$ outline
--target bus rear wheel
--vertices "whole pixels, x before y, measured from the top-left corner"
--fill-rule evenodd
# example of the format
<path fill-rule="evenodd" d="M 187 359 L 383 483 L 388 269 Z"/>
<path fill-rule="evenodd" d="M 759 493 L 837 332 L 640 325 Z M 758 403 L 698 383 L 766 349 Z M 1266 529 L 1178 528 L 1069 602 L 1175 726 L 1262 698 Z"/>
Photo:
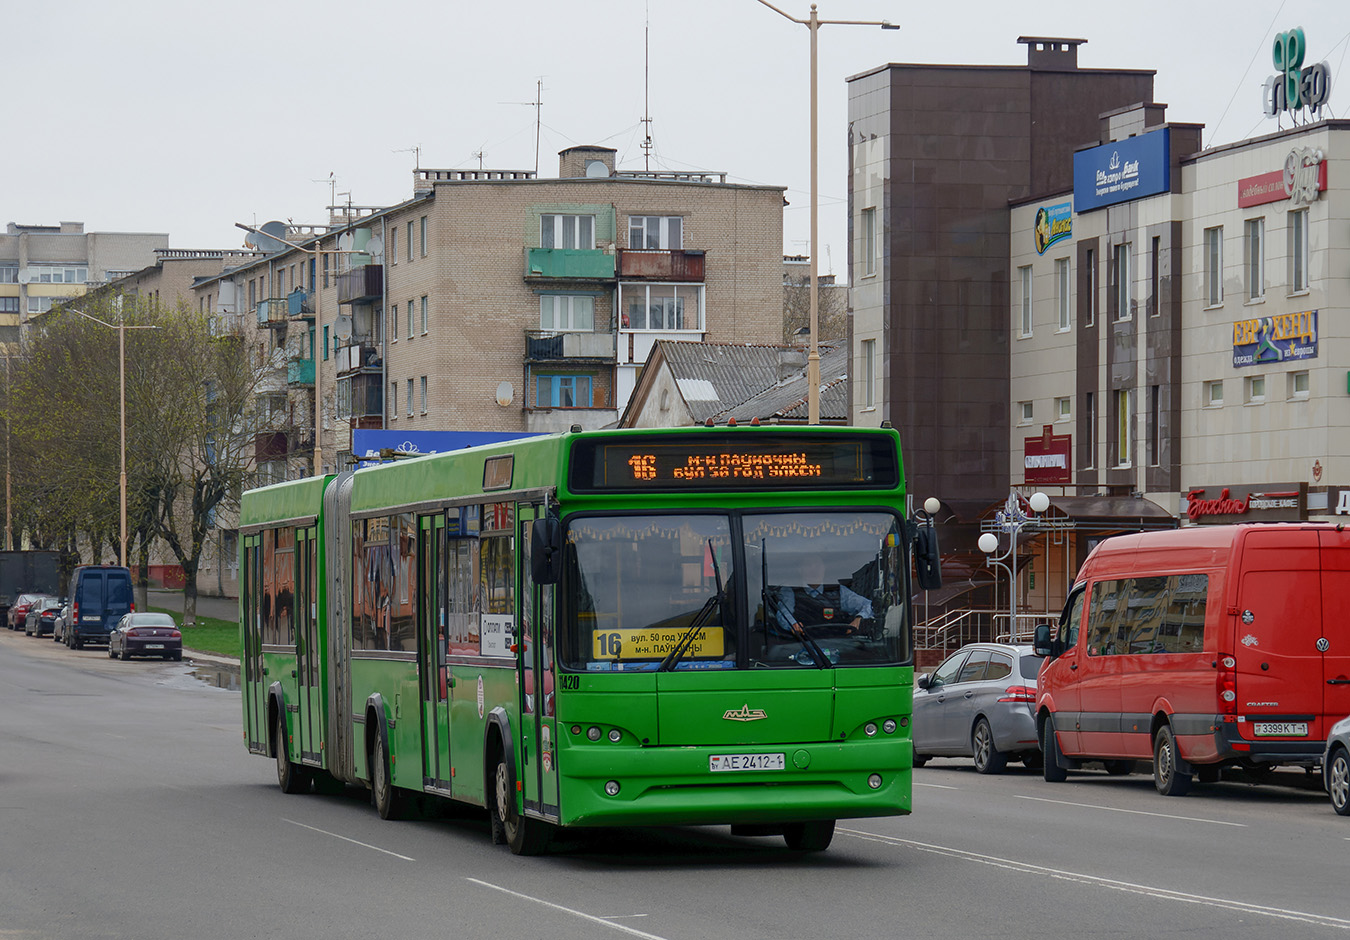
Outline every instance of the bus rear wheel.
<path fill-rule="evenodd" d="M 538 855 L 547 849 L 551 836 L 551 828 L 547 823 L 520 814 L 516 809 L 516 783 L 505 756 L 501 755 L 497 760 L 494 775 L 494 809 L 504 837 L 514 855 Z"/>
<path fill-rule="evenodd" d="M 308 792 L 310 781 L 309 773 L 289 760 L 285 732 L 285 725 L 282 716 L 278 712 L 274 729 L 274 746 L 276 759 L 278 783 L 282 792 L 289 794 Z"/>
<path fill-rule="evenodd" d="M 370 755 L 372 803 L 382 819 L 391 820 L 401 819 L 405 816 L 407 802 L 402 792 L 392 784 L 387 733 L 382 725 L 377 722 L 376 735 Z"/>
<path fill-rule="evenodd" d="M 831 843 L 836 824 L 836 820 L 826 820 L 789 824 L 784 829 L 784 839 L 789 850 L 805 852 L 818 852 L 826 850 Z"/>

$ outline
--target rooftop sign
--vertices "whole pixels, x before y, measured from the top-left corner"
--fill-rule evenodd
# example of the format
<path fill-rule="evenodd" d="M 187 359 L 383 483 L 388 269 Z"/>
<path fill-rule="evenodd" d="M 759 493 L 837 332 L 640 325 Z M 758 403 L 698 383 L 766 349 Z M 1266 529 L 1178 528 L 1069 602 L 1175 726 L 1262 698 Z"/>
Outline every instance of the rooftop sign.
<path fill-rule="evenodd" d="M 1170 134 L 1167 127 L 1074 153 L 1074 207 L 1079 213 L 1167 191 L 1170 184 Z"/>

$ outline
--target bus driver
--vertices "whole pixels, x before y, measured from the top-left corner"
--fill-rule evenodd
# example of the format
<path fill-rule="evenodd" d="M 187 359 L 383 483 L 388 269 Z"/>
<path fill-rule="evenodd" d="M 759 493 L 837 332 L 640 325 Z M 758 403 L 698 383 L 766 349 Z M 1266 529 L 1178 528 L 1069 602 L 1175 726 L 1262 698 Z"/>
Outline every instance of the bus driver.
<path fill-rule="evenodd" d="M 874 617 L 871 601 L 838 583 L 825 581 L 825 561 L 819 554 L 810 554 L 801 559 L 798 574 L 799 585 L 771 588 L 774 598 L 776 624 L 781 634 L 801 637 L 804 625 L 835 624 L 843 635 L 852 635 L 858 630 L 863 620 Z"/>

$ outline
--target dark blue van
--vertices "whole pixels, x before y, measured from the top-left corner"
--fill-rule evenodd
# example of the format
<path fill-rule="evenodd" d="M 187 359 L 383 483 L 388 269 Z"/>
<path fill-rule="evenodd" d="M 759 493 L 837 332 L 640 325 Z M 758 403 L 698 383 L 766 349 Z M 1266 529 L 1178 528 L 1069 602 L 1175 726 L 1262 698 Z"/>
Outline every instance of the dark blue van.
<path fill-rule="evenodd" d="M 86 643 L 107 644 L 110 633 L 124 615 L 134 610 L 134 600 L 131 574 L 127 567 L 111 565 L 88 565 L 77 567 L 72 574 L 68 594 L 71 607 L 69 627 L 65 630 L 65 641 L 72 649 L 81 649 Z"/>

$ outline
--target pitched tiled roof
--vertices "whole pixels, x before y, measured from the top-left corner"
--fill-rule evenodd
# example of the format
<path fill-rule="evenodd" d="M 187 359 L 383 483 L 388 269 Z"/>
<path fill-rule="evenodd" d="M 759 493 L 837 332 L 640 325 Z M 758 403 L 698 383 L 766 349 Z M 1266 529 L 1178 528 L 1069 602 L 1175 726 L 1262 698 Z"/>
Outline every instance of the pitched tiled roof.
<path fill-rule="evenodd" d="M 694 420 L 699 423 L 778 384 L 786 375 L 806 370 L 806 349 L 791 346 L 705 343 L 661 341 L 661 351 L 671 375 L 677 384 Z"/>
<path fill-rule="evenodd" d="M 802 361 L 800 369 L 766 387 L 750 397 L 716 414 L 714 419 L 720 422 L 730 418 L 742 423 L 755 418 L 807 422 L 809 415 L 806 362 Z M 822 423 L 845 423 L 849 422 L 848 403 L 848 379 L 849 351 L 846 346 L 821 345 L 820 372 L 821 389 L 820 402 L 820 415 Z"/>

